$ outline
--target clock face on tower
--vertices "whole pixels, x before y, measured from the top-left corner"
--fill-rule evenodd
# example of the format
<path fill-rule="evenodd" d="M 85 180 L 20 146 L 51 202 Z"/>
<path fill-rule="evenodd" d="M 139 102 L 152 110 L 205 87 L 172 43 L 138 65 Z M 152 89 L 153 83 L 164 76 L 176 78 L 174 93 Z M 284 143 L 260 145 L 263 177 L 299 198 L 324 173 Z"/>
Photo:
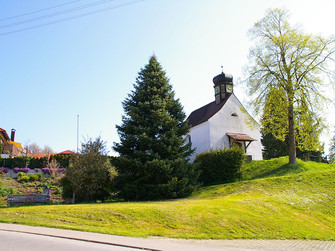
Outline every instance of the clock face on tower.
<path fill-rule="evenodd" d="M 233 85 L 227 84 L 226 87 L 226 92 L 228 93 L 232 93 L 233 91 Z"/>

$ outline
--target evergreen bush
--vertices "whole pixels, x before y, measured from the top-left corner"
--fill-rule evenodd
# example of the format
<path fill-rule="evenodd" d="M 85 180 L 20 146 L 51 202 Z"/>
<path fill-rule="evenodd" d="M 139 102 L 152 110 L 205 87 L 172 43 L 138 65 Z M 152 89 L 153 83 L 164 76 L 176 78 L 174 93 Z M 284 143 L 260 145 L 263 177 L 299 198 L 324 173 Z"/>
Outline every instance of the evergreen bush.
<path fill-rule="evenodd" d="M 220 149 L 202 153 L 196 156 L 194 163 L 197 164 L 200 171 L 199 181 L 203 183 L 203 185 L 211 185 L 224 183 L 233 182 L 240 179 L 242 174 L 242 165 L 245 159 L 245 155 L 240 148 L 231 148 L 229 149 Z"/>
<path fill-rule="evenodd" d="M 47 159 L 46 157 L 43 157 L 39 158 L 31 158 L 29 162 L 29 167 L 32 169 L 38 168 L 40 169 L 46 167 Z"/>
<path fill-rule="evenodd" d="M 69 164 L 71 157 L 74 157 L 71 155 L 51 155 L 49 161 L 56 160 L 60 167 L 61 168 L 66 168 L 70 165 Z"/>

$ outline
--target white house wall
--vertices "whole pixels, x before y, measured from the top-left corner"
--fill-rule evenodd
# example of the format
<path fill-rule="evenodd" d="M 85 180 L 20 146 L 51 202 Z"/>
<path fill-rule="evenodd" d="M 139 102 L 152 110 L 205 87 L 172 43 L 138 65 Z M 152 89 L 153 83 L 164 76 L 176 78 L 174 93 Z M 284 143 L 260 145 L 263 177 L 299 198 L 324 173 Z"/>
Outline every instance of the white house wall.
<path fill-rule="evenodd" d="M 219 111 L 213 116 L 208 120 L 209 126 L 209 135 L 210 147 L 212 149 L 229 148 L 229 138 L 225 133 L 234 133 L 245 134 L 257 140 L 254 141 L 248 146 L 246 154 L 251 155 L 253 160 L 261 160 L 262 156 L 261 135 L 258 128 L 251 124 L 247 122 L 249 115 L 241 110 L 243 106 L 235 96 L 233 93 L 230 97 L 220 111 Z M 230 116 L 235 113 L 239 116 Z M 199 125 L 199 127 L 203 124 Z"/>
<path fill-rule="evenodd" d="M 208 135 L 209 135 L 209 125 L 208 121 L 191 128 L 190 133 L 189 133 L 192 144 L 192 148 L 196 148 L 195 149 L 194 155 L 192 159 L 193 160 L 195 155 L 210 150 L 210 139 Z"/>

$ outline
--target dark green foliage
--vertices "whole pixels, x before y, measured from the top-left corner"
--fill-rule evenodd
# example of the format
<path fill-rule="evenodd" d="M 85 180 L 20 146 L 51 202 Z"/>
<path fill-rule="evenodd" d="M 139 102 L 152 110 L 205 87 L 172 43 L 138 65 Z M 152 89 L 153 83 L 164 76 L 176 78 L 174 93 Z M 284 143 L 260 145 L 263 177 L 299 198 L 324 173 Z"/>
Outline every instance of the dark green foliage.
<path fill-rule="evenodd" d="M 152 56 L 145 68 L 140 71 L 132 92 L 123 103 L 123 106 L 125 114 L 122 118 L 122 125 L 117 127 L 118 132 L 120 139 L 120 143 L 115 143 L 114 150 L 120 154 L 120 158 L 114 160 L 119 175 L 116 180 L 120 194 L 123 198 L 131 200 L 145 200 L 184 197 L 191 193 L 196 188 L 196 174 L 193 167 L 187 161 L 192 151 L 190 145 L 185 143 L 183 136 L 188 134 L 190 128 L 185 120 L 186 117 L 180 102 L 174 98 L 174 93 L 170 84 L 161 66 L 157 61 L 155 56 Z"/>
<path fill-rule="evenodd" d="M 115 188 L 119 191 L 119 195 L 126 200 L 136 200 L 171 199 L 185 197 L 192 193 L 196 187 L 197 183 L 195 182 L 198 178 L 198 172 L 195 170 L 194 165 L 187 162 L 183 159 L 171 160 L 161 160 L 155 159 L 151 161 L 147 161 L 145 164 L 135 163 L 127 158 L 122 157 L 118 159 L 119 162 L 117 170 L 128 169 L 133 168 L 133 170 L 137 170 L 136 176 L 134 172 L 124 173 L 115 178 Z"/>
<path fill-rule="evenodd" d="M 276 138 L 273 134 L 267 133 L 269 134 L 263 133 L 262 134 L 262 144 L 264 148 L 263 149 L 263 157 L 264 159 L 268 159 L 277 158 L 283 156 L 287 156 L 288 154 L 288 147 L 287 142 L 277 139 Z"/>
<path fill-rule="evenodd" d="M 335 163 L 335 134 L 330 141 L 329 154 L 329 162 L 331 163 Z"/>
<path fill-rule="evenodd" d="M 20 157 L 8 158 L 4 159 L 0 158 L 0 166 L 11 168 L 17 167 L 21 168 L 28 167 L 31 169 L 38 168 L 43 168 L 47 167 L 48 161 L 47 157 L 43 157 L 39 158 L 27 156 L 18 156 Z M 72 156 L 70 155 L 51 155 L 49 159 L 49 161 L 53 160 L 54 159 L 60 164 L 60 168 L 66 168 L 69 166 L 69 162 Z"/>
<path fill-rule="evenodd" d="M 115 171 L 106 155 L 105 144 L 99 137 L 95 141 L 89 140 L 85 143 L 82 144 L 82 149 L 81 154 L 73 156 L 69 166 L 66 170 L 64 178 L 60 181 L 63 188 L 63 197 L 67 198 L 71 197 L 74 192 L 78 202 L 85 201 L 104 200 L 111 195 L 112 180 L 116 175 Z"/>
<path fill-rule="evenodd" d="M 236 181 L 240 179 L 242 174 L 242 165 L 245 159 L 245 156 L 242 150 L 238 148 L 232 148 L 228 149 L 221 149 L 213 151 L 207 152 L 202 153 L 196 156 L 194 163 L 198 164 L 198 168 L 202 171 L 198 180 L 205 185 L 210 185 L 219 184 Z"/>
<path fill-rule="evenodd" d="M 42 157 L 40 158 L 31 158 L 29 163 L 28 167 L 32 169 L 37 168 L 41 168 L 39 169 L 47 167 L 47 159 L 46 157 Z"/>
<path fill-rule="evenodd" d="M 31 158 L 32 157 L 26 156 L 17 156 L 19 157 L 9 158 L 0 159 L 0 165 L 5 167 L 12 168 L 17 167 L 22 168 L 27 167 Z"/>
<path fill-rule="evenodd" d="M 60 155 L 56 154 L 58 155 L 51 155 L 50 157 L 50 161 L 54 159 L 54 160 L 58 161 L 57 162 L 60 166 L 60 168 L 67 168 L 69 166 L 69 162 L 72 156 L 67 154 L 68 155 Z"/>
<path fill-rule="evenodd" d="M 287 139 L 284 141 L 277 139 L 273 134 L 267 133 L 269 134 L 262 133 L 262 144 L 264 148 L 263 151 L 263 158 L 266 160 L 280 157 L 284 156 L 288 156 L 288 148 Z M 297 147 L 297 152 L 296 150 L 297 158 L 301 159 L 305 161 L 326 162 L 326 159 L 322 157 L 323 151 L 308 151 L 306 150 L 304 151 Z"/>

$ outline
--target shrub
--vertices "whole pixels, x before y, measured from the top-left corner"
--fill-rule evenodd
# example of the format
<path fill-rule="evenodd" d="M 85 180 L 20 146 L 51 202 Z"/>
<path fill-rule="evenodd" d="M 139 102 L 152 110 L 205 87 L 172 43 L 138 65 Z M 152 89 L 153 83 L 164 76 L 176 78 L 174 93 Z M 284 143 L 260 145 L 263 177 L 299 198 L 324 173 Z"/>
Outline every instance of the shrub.
<path fill-rule="evenodd" d="M 30 179 L 28 175 L 25 175 L 27 174 L 23 172 L 19 172 L 17 177 L 18 181 L 22 182 L 26 182 L 30 181 Z"/>
<path fill-rule="evenodd" d="M 39 168 L 34 168 L 34 171 L 38 173 L 41 169 Z"/>
<path fill-rule="evenodd" d="M 36 174 L 31 173 L 27 175 L 30 181 L 34 181 L 38 180 L 38 175 Z"/>
<path fill-rule="evenodd" d="M 38 178 L 38 180 L 42 180 L 43 176 L 41 173 L 37 173 L 39 174 L 36 174 Z"/>
<path fill-rule="evenodd" d="M 201 172 L 199 179 L 204 185 L 211 185 L 223 183 L 232 182 L 240 179 L 242 172 L 242 165 L 244 161 L 245 156 L 242 150 L 238 148 L 231 148 L 229 149 L 221 149 L 213 151 L 207 152 L 202 153 L 196 156 L 194 163 L 197 164 Z"/>
<path fill-rule="evenodd" d="M 7 173 L 9 172 L 9 169 L 6 167 L 0 167 L 0 171 L 6 174 Z"/>
<path fill-rule="evenodd" d="M 48 166 L 47 164 L 49 171 L 49 172 L 52 177 L 56 177 L 59 172 L 58 169 L 59 171 L 60 166 L 58 162 L 54 159 L 52 159 L 49 163 L 48 161 Z"/>
<path fill-rule="evenodd" d="M 18 167 L 14 167 L 13 170 L 16 174 L 17 173 L 20 171 L 20 168 Z"/>
<path fill-rule="evenodd" d="M 19 172 L 17 176 L 19 178 L 20 178 L 26 175 L 24 172 Z"/>
<path fill-rule="evenodd" d="M 9 169 L 5 167 L 0 167 L 0 176 L 2 176 L 6 175 L 9 171 Z"/>
<path fill-rule="evenodd" d="M 105 144 L 99 137 L 94 142 L 91 138 L 85 143 L 82 144 L 81 154 L 76 155 L 71 162 L 68 168 L 66 168 L 65 175 L 61 180 L 63 198 L 68 198 L 75 194 L 76 201 L 92 201 L 99 200 L 103 201 L 111 196 L 112 182 L 114 178 L 117 174 L 106 155 Z"/>

